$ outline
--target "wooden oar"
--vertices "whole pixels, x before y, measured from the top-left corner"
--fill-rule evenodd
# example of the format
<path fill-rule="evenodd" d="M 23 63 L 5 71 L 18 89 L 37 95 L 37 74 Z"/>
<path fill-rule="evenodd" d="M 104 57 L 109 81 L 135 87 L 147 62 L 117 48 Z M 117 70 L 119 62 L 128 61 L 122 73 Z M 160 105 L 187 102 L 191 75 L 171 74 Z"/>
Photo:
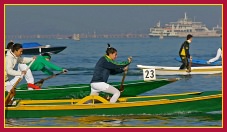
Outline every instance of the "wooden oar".
<path fill-rule="evenodd" d="M 127 71 L 125 71 L 123 76 L 122 79 L 121 84 L 119 90 L 121 92 L 125 91 L 124 90 L 124 84 L 123 86 L 125 78 L 126 77 Z M 110 96 L 108 95 L 104 98 L 109 101 L 110 100 Z"/>
<path fill-rule="evenodd" d="M 127 73 L 127 69 L 124 73 L 124 74 L 122 78 L 121 84 L 119 90 L 121 92 L 125 91 L 124 90 L 124 84 L 123 86 L 125 78 Z M 105 99 L 109 101 L 110 100 L 110 96 L 108 94 Z"/>
<path fill-rule="evenodd" d="M 7 96 L 5 100 L 5 105 L 6 107 L 14 96 L 15 96 L 16 92 L 16 87 L 23 78 L 24 74 L 23 73 L 13 86 L 9 93 L 8 92 Z M 27 71 L 33 63 L 35 60 L 34 58 L 32 61 L 26 69 L 25 71 Z"/>
<path fill-rule="evenodd" d="M 119 90 L 121 92 L 125 91 L 124 90 L 124 84 L 123 86 L 125 78 L 127 73 L 127 69 L 124 73 L 124 74 L 122 78 L 121 84 Z"/>
<path fill-rule="evenodd" d="M 43 84 L 45 80 L 52 79 L 50 78 L 56 77 L 56 76 L 61 74 L 65 72 L 63 70 L 62 72 L 52 75 L 46 78 L 40 80 L 34 83 L 35 84 L 40 87 L 42 87 Z"/>
<path fill-rule="evenodd" d="M 124 72 L 124 74 L 122 78 L 121 84 L 119 90 L 121 92 L 125 91 L 124 90 L 124 84 L 123 86 L 124 82 L 128 69 Z M 130 57 L 130 63 L 132 61 L 132 57 L 130 55 L 129 59 Z M 129 66 L 129 65 L 128 64 L 128 66 Z"/>

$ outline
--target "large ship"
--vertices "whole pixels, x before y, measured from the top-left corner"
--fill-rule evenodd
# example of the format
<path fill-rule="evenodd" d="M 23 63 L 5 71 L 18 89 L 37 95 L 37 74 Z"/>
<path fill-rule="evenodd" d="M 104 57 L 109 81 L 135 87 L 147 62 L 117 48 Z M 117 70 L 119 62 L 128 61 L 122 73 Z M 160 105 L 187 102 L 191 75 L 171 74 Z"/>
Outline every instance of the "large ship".
<path fill-rule="evenodd" d="M 206 25 L 201 22 L 197 22 L 193 21 L 189 18 L 188 19 L 186 12 L 184 18 L 180 18 L 177 22 L 171 22 L 167 24 L 166 23 L 164 27 L 161 27 L 160 20 L 154 27 L 150 28 L 150 31 L 149 36 L 152 37 L 161 37 L 159 36 L 168 37 L 184 37 L 188 35 L 188 34 L 192 34 L 195 37 L 220 37 L 222 36 L 220 31 L 218 32 L 219 31 L 212 29 L 214 30 L 209 30 L 206 26 Z"/>

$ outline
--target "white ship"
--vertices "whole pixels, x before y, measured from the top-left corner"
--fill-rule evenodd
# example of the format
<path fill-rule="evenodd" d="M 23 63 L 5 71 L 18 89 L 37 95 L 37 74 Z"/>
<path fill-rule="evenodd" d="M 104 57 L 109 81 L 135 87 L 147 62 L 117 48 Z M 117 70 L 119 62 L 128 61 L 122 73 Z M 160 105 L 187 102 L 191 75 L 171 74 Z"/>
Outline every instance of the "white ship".
<path fill-rule="evenodd" d="M 213 31 L 214 29 L 217 33 L 222 34 L 222 26 L 221 28 L 218 24 L 216 27 L 213 27 Z"/>
<path fill-rule="evenodd" d="M 186 12 L 184 18 L 179 19 L 177 22 L 171 22 L 167 24 L 166 23 L 164 27 L 161 27 L 160 20 L 157 24 L 157 25 L 151 28 L 150 27 L 150 31 L 149 36 L 152 37 L 160 37 L 161 35 L 165 37 L 185 37 L 189 34 L 191 34 L 195 37 L 220 37 L 222 36 L 220 32 L 217 32 L 217 30 L 209 30 L 206 26 L 206 25 L 201 22 L 195 22 L 188 18 Z"/>

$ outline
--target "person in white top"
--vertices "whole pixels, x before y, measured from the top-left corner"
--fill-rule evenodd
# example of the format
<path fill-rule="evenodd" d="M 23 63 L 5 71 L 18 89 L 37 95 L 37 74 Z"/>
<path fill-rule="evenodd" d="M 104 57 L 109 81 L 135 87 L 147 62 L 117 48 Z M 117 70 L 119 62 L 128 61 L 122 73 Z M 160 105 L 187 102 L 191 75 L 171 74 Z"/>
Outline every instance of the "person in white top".
<path fill-rule="evenodd" d="M 218 48 L 217 52 L 216 57 L 213 58 L 206 62 L 209 64 L 216 61 L 221 57 L 222 59 L 222 49 L 220 48 Z"/>
<path fill-rule="evenodd" d="M 22 45 L 18 43 L 14 44 L 13 43 L 12 49 L 7 51 L 5 59 L 6 60 L 5 71 L 5 83 L 6 91 L 8 91 L 8 92 L 12 89 L 14 84 L 11 83 L 9 79 L 11 75 L 12 76 L 21 76 L 22 74 L 26 74 L 27 71 L 26 70 L 20 71 L 15 70 L 14 68 L 17 63 L 28 63 L 32 61 L 34 59 L 36 59 L 36 56 L 32 57 L 23 57 L 23 58 L 21 57 L 23 50 Z"/>

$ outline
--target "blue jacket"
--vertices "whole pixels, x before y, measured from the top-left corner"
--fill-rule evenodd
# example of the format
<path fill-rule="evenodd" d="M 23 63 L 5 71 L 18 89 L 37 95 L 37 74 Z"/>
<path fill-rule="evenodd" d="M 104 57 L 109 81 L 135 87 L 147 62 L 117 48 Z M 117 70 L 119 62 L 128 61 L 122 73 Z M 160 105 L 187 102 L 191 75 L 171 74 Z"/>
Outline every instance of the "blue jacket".
<path fill-rule="evenodd" d="M 108 79 L 110 74 L 112 75 L 124 72 L 123 68 L 130 64 L 128 61 L 120 62 L 121 63 L 111 60 L 106 54 L 105 56 L 101 57 L 98 62 L 97 62 L 94 70 L 93 77 L 91 81 L 91 83 L 96 82 L 107 82 Z"/>

